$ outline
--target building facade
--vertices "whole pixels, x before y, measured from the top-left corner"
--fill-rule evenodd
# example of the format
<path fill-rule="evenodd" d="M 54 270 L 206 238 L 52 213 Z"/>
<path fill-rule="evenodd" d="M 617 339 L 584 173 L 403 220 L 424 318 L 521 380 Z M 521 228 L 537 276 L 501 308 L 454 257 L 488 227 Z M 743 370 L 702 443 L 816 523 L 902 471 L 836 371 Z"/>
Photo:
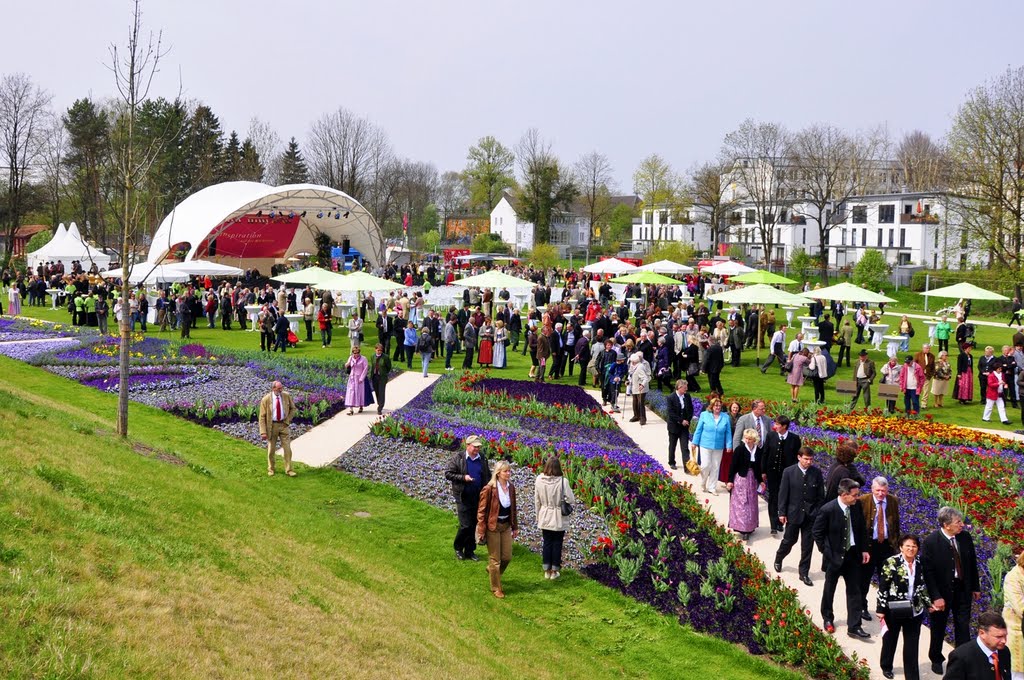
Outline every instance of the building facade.
<path fill-rule="evenodd" d="M 535 224 L 520 219 L 514 198 L 506 192 L 491 213 L 490 224 L 491 233 L 496 234 L 507 244 L 511 246 L 516 255 L 533 248 L 535 241 Z M 570 251 L 579 252 L 590 248 L 590 220 L 577 209 L 568 211 L 556 211 L 552 216 L 552 222 L 550 226 L 550 243 L 558 249 L 559 257 L 566 258 Z"/>

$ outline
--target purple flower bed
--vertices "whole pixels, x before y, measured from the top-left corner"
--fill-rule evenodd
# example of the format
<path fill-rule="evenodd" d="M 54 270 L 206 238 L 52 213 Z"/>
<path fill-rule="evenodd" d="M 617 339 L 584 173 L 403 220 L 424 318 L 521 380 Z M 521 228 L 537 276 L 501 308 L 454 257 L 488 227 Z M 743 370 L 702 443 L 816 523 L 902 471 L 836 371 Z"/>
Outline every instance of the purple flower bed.
<path fill-rule="evenodd" d="M 503 392 L 514 398 L 532 398 L 542 403 L 572 405 L 581 410 L 587 411 L 600 408 L 600 404 L 584 390 L 576 386 L 549 384 L 499 378 L 486 378 L 474 384 L 473 389 L 490 392 Z"/>
<path fill-rule="evenodd" d="M 15 359 L 26 362 L 38 356 L 64 348 L 78 347 L 80 344 L 78 340 L 70 339 L 56 339 L 42 342 L 16 343 L 0 345 L 0 354 Z"/>
<path fill-rule="evenodd" d="M 208 370 L 199 371 L 196 367 L 183 367 L 176 369 L 168 369 L 158 366 L 133 368 L 129 376 L 129 392 L 150 391 L 181 388 L 185 386 L 205 383 L 219 376 L 216 372 Z M 78 377 L 81 384 L 108 392 L 115 392 L 119 390 L 119 376 L 116 370 L 99 372 L 94 371 Z"/>

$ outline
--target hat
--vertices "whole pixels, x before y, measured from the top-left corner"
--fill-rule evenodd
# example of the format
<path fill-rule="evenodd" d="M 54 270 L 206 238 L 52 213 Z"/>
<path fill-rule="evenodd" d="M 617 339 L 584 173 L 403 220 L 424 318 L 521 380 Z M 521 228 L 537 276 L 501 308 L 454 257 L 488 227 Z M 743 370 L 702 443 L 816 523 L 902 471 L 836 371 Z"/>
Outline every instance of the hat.
<path fill-rule="evenodd" d="M 866 357 L 864 356 L 868 356 L 868 352 L 866 349 L 862 349 L 859 353 L 859 356 Z"/>
<path fill-rule="evenodd" d="M 913 357 L 910 355 L 906 355 L 904 361 L 906 363 L 912 363 L 913 361 Z"/>
<path fill-rule="evenodd" d="M 476 435 L 471 435 L 465 438 L 464 443 L 468 446 L 483 445 L 484 441 L 480 436 Z"/>

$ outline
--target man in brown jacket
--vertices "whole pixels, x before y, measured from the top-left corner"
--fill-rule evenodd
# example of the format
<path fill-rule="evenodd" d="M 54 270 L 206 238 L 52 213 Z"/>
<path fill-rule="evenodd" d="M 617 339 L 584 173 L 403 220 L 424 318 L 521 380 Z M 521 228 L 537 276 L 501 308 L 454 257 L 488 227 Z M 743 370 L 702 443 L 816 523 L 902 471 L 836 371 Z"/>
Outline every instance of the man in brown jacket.
<path fill-rule="evenodd" d="M 292 452 L 290 446 L 290 424 L 297 412 L 292 396 L 283 390 L 282 382 L 275 381 L 270 392 L 260 401 L 259 416 L 260 438 L 267 442 L 268 462 L 268 475 L 272 477 L 275 473 L 275 450 L 279 439 L 283 449 L 285 464 L 285 472 L 287 476 L 293 477 L 297 475 L 292 469 Z"/>
<path fill-rule="evenodd" d="M 547 365 L 551 358 L 552 351 L 551 340 L 552 329 L 550 325 L 545 325 L 537 339 L 537 348 L 536 353 L 538 361 L 538 367 L 535 382 L 544 382 L 545 373 L 547 368 Z"/>
<path fill-rule="evenodd" d="M 871 481 L 871 495 L 865 494 L 859 499 L 867 527 L 870 561 L 861 568 L 862 619 L 867 620 L 871 618 L 867 608 L 867 594 L 872 575 L 877 572 L 880 576 L 881 569 L 885 560 L 899 551 L 900 522 L 899 499 L 894 495 L 889 493 L 887 478 L 879 476 Z"/>
<path fill-rule="evenodd" d="M 914 361 L 922 367 L 925 377 L 925 382 L 917 389 L 920 396 L 920 403 L 922 411 L 927 407 L 936 366 L 937 357 L 931 352 L 931 345 L 927 343 L 923 345 L 921 350 L 914 355 Z"/>

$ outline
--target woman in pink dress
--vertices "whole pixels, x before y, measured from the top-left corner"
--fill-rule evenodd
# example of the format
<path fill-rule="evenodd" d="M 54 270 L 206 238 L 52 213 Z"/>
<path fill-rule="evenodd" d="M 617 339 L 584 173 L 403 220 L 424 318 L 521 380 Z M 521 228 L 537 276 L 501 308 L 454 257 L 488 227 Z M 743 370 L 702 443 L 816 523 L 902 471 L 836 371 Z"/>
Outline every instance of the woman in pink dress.
<path fill-rule="evenodd" d="M 791 390 L 791 400 L 794 404 L 799 401 L 799 392 L 805 380 L 803 373 L 804 368 L 810 363 L 809 351 L 805 348 L 794 354 L 790 360 L 792 365 L 787 378 L 787 382 L 790 386 Z"/>
<path fill-rule="evenodd" d="M 759 437 L 755 429 L 749 428 L 742 433 L 742 442 L 738 448 L 734 450 L 728 473 L 727 488 L 730 492 L 729 517 L 728 527 L 740 534 L 743 539 L 748 539 L 759 524 L 759 512 L 757 491 L 761 483 L 762 470 L 761 449 L 758 445 Z"/>
<path fill-rule="evenodd" d="M 349 408 L 348 415 L 353 415 L 353 408 L 357 407 L 360 414 L 366 404 L 365 387 L 365 379 L 367 375 L 369 365 L 367 359 L 361 355 L 360 346 L 355 346 L 349 359 L 346 363 L 346 369 L 349 374 L 346 387 L 345 405 Z"/>

